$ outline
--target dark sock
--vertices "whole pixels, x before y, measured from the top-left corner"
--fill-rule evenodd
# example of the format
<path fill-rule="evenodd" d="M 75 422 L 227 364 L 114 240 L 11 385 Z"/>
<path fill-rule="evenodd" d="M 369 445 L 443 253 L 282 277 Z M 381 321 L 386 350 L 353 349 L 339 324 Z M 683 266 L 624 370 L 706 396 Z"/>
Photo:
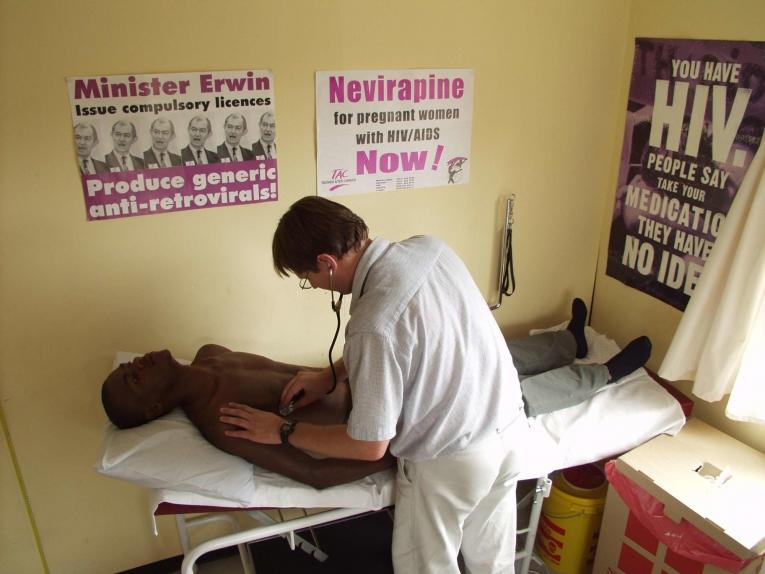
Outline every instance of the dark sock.
<path fill-rule="evenodd" d="M 571 314 L 571 320 L 566 328 L 574 335 L 576 342 L 576 358 L 582 358 L 586 356 L 588 352 L 588 347 L 584 330 L 587 314 L 587 308 L 584 302 L 580 298 L 576 298 L 572 301 Z"/>
<path fill-rule="evenodd" d="M 612 383 L 645 365 L 651 354 L 652 346 L 650 339 L 644 335 L 633 340 L 622 350 L 608 361 L 604 364 L 608 369 L 610 376 L 609 383 Z"/>

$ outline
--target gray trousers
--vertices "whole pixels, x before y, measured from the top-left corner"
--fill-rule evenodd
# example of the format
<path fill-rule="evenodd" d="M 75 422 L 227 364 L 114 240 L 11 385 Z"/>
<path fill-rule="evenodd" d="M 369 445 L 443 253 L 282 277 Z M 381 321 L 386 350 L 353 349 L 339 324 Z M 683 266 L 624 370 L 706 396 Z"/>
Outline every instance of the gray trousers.
<path fill-rule="evenodd" d="M 575 360 L 576 344 L 574 336 L 567 330 L 543 333 L 506 341 L 521 382 L 521 389 L 527 416 L 531 417 L 572 406 L 585 401 L 591 397 L 601 388 L 607 384 L 610 376 L 607 368 L 600 364 L 576 365 L 570 364 Z"/>

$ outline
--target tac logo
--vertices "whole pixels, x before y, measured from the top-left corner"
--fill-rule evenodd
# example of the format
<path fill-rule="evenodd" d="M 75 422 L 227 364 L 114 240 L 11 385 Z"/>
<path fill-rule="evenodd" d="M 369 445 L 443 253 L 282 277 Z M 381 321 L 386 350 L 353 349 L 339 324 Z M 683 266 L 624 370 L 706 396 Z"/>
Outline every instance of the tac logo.
<path fill-rule="evenodd" d="M 342 168 L 333 168 L 330 172 L 330 177 L 327 179 L 322 181 L 321 184 L 329 186 L 329 191 L 334 191 L 351 183 L 356 181 L 356 178 L 350 177 L 349 170 Z"/>

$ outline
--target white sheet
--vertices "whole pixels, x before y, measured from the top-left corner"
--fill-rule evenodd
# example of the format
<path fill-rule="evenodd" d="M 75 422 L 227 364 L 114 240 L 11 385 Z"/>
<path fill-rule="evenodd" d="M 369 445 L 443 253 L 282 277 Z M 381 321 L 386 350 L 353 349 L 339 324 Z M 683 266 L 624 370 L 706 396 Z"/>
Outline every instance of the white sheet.
<path fill-rule="evenodd" d="M 179 410 L 163 418 L 138 428 L 121 431 L 107 424 L 101 459 L 96 467 L 103 474 L 135 482 L 154 489 L 153 498 L 155 506 L 162 502 L 179 504 L 230 507 L 379 508 L 393 503 L 395 481 L 393 471 L 387 471 L 344 485 L 318 490 L 246 463 L 210 446 Z M 661 433 L 674 434 L 684 425 L 685 418 L 677 401 L 641 369 L 617 383 L 609 385 L 586 403 L 530 419 L 533 440 L 522 447 L 527 461 L 522 478 L 537 478 L 558 469 L 595 461 L 625 452 Z M 616 343 L 587 327 L 587 336 L 590 352 L 584 362 L 604 362 L 619 350 Z M 178 432 L 184 435 L 182 452 L 178 447 Z"/>

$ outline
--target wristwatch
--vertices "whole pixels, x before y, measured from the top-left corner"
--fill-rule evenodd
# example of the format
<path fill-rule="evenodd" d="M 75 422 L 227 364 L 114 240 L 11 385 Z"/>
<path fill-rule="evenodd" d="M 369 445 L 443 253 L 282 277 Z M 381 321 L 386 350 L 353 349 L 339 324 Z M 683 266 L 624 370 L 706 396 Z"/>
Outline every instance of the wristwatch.
<path fill-rule="evenodd" d="M 292 420 L 288 420 L 281 424 L 280 431 L 281 444 L 285 445 L 289 443 L 289 437 L 294 431 L 297 425 L 297 421 Z"/>

